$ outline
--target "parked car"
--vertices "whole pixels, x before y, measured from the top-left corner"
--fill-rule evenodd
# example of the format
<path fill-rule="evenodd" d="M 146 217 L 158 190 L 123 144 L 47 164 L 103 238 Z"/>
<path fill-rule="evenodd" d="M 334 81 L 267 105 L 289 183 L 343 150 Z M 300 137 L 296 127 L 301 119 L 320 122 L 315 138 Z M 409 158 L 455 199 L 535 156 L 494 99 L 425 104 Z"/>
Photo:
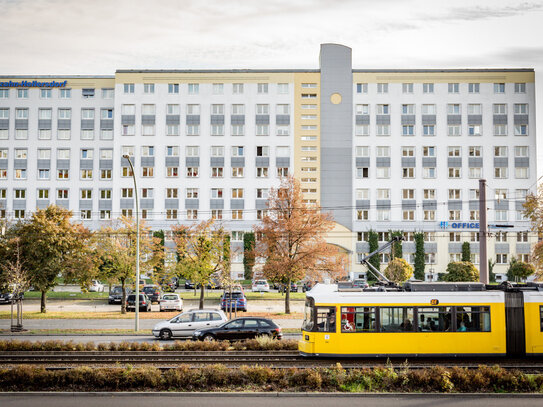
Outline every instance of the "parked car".
<path fill-rule="evenodd" d="M 104 292 L 105 286 L 96 280 L 93 280 L 89 288 L 89 292 Z"/>
<path fill-rule="evenodd" d="M 162 291 L 160 287 L 156 285 L 145 285 L 141 291 L 142 292 L 148 296 L 151 302 L 159 302 L 162 296 Z"/>
<path fill-rule="evenodd" d="M 263 279 L 257 279 L 259 280 L 255 280 L 252 285 L 252 291 L 255 292 L 269 292 L 270 288 L 267 280 Z"/>
<path fill-rule="evenodd" d="M 312 288 L 317 282 L 314 283 L 310 281 L 307 281 L 303 283 L 302 288 L 302 292 L 306 292 L 311 290 Z"/>
<path fill-rule="evenodd" d="M 24 299 L 24 293 L 21 293 L 18 297 L 13 294 L 14 293 L 8 292 L 0 292 L 0 304 L 2 303 L 6 304 L 18 299 Z"/>
<path fill-rule="evenodd" d="M 173 294 L 164 294 L 160 302 L 160 309 L 161 313 L 162 311 L 173 310 L 182 311 L 183 305 L 183 301 L 180 297 L 179 294 L 171 293 Z"/>
<path fill-rule="evenodd" d="M 190 280 L 186 280 L 184 285 L 185 289 L 193 289 L 195 288 L 195 284 Z"/>
<path fill-rule="evenodd" d="M 247 312 L 247 299 L 242 291 L 238 291 L 232 292 L 232 296 L 230 297 L 230 291 L 225 291 L 222 295 L 220 301 L 221 306 L 221 310 L 225 311 L 229 311 L 231 306 L 232 311 L 240 311 Z"/>
<path fill-rule="evenodd" d="M 148 296 L 144 294 L 139 294 L 139 310 L 144 312 L 148 312 L 151 311 L 151 302 Z M 127 302 L 126 307 L 127 311 L 135 310 L 135 301 L 136 295 L 134 294 L 130 294 L 127 298 Z"/>
<path fill-rule="evenodd" d="M 160 322 L 155 325 L 152 332 L 155 337 L 162 339 L 170 339 L 176 337 L 191 337 L 195 330 L 211 327 L 215 327 L 223 324 L 228 320 L 224 312 L 214 309 L 204 309 L 202 310 L 193 310 L 180 314 L 169 320 Z"/>
<path fill-rule="evenodd" d="M 298 287 L 296 283 L 291 281 L 290 292 L 298 292 Z M 287 285 L 286 284 L 282 284 L 279 289 L 279 293 L 280 292 L 286 293 L 286 289 Z"/>
<path fill-rule="evenodd" d="M 122 286 L 114 286 L 110 292 L 109 291 L 108 303 L 110 304 L 121 303 L 122 301 Z M 127 296 L 132 293 L 132 291 L 129 287 L 125 287 L 126 294 Z"/>
<path fill-rule="evenodd" d="M 202 340 L 206 341 L 219 340 L 237 340 L 252 339 L 258 336 L 268 336 L 277 339 L 282 339 L 282 329 L 270 319 L 249 317 L 234 319 L 214 328 L 199 329 L 193 332 L 192 340 Z"/>
<path fill-rule="evenodd" d="M 365 279 L 354 279 L 352 282 L 353 287 L 360 288 L 364 289 L 369 287 L 369 285 Z"/>

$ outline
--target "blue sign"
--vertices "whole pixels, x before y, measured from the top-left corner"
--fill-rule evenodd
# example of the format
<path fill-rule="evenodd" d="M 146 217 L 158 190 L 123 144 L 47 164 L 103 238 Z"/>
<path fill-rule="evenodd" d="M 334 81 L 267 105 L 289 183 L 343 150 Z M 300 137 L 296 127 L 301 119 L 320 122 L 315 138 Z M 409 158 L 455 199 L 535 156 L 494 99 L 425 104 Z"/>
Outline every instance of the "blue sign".
<path fill-rule="evenodd" d="M 34 80 L 32 81 L 26 81 L 26 80 L 15 82 L 11 81 L 5 82 L 0 82 L 0 87 L 65 87 L 67 83 L 67 80 L 60 82 L 55 81 L 47 82 L 42 82 Z"/>
<path fill-rule="evenodd" d="M 445 229 L 449 228 L 458 229 L 479 229 L 480 225 L 479 226 L 479 222 L 453 222 L 443 221 L 441 222 L 440 223 L 440 228 Z"/>

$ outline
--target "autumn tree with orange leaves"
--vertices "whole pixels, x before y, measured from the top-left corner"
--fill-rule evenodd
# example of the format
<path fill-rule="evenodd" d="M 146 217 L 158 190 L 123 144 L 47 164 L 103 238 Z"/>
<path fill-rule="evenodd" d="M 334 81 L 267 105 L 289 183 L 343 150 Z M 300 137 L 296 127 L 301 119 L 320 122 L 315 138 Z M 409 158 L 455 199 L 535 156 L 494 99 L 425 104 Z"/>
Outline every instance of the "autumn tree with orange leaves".
<path fill-rule="evenodd" d="M 540 235 L 543 233 L 543 187 L 539 185 L 537 194 L 531 194 L 526 197 L 526 201 L 524 204 L 524 209 L 523 213 L 526 218 L 530 219 L 532 226 L 532 230 Z M 539 240 L 534 247 L 532 253 L 532 260 L 536 269 L 535 275 L 537 280 L 543 279 L 543 241 Z"/>
<path fill-rule="evenodd" d="M 257 257 L 265 259 L 262 271 L 267 278 L 273 281 L 279 281 L 286 284 L 285 313 L 290 314 L 290 290 L 291 282 L 300 280 L 308 275 L 317 280 L 321 280 L 325 277 L 333 278 L 345 272 L 346 256 L 335 247 L 326 243 L 325 238 L 326 234 L 333 229 L 334 223 L 331 215 L 327 213 L 322 213 L 317 206 L 305 204 L 299 183 L 293 176 L 283 179 L 279 188 L 271 189 L 267 203 L 267 213 L 263 218 L 261 224 L 254 227 L 257 238 L 255 253 Z"/>

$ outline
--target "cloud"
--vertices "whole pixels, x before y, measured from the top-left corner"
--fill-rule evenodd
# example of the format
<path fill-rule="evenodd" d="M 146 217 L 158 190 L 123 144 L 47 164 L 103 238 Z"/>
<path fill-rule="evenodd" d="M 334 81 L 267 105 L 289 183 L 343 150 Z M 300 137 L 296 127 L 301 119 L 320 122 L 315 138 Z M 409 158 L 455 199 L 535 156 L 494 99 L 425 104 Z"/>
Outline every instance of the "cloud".
<path fill-rule="evenodd" d="M 540 10 L 543 8 L 543 3 L 524 2 L 513 6 L 491 7 L 484 7 L 480 6 L 468 7 L 455 7 L 440 15 L 431 16 L 432 21 L 450 22 L 463 21 L 471 21 L 484 20 L 494 18 L 500 18 L 509 17 L 526 14 L 527 13 Z"/>

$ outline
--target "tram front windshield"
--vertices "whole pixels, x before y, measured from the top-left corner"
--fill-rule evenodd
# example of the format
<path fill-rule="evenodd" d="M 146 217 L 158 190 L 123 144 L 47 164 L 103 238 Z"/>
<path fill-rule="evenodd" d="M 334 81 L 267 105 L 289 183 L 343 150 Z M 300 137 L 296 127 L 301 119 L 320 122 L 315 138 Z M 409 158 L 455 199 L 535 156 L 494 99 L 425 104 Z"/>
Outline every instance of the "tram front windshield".
<path fill-rule="evenodd" d="M 312 331 L 314 324 L 314 316 L 312 302 L 308 299 L 307 299 L 305 304 L 304 315 L 304 320 L 302 326 L 302 330 L 307 331 Z"/>

